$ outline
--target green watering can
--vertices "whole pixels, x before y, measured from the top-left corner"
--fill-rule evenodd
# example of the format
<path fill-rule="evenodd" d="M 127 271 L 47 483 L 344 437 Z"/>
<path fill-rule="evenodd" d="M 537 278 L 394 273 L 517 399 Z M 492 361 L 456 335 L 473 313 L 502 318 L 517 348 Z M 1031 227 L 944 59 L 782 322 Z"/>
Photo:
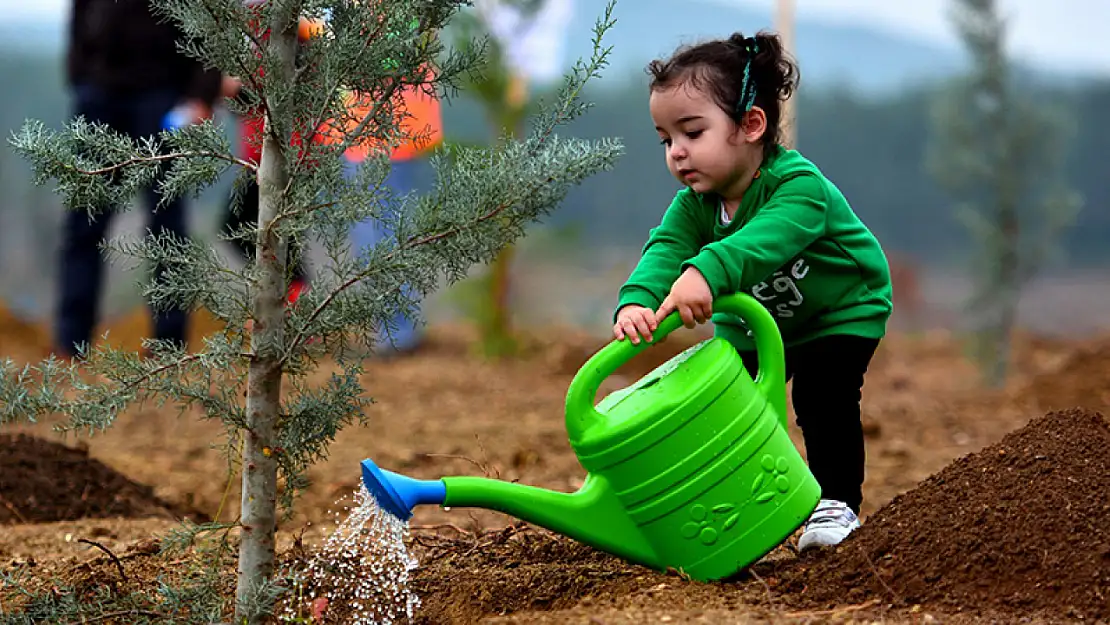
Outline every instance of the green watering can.
<path fill-rule="evenodd" d="M 571 446 L 588 474 L 581 488 L 570 494 L 487 478 L 460 476 L 421 481 L 378 468 L 370 459 L 362 461 L 362 481 L 381 507 L 406 522 L 417 504 L 493 509 L 559 533 L 630 561 L 658 570 L 676 569 L 697 580 L 708 581 L 732 576 L 761 558 L 794 533 L 818 504 L 821 489 L 787 434 L 784 350 L 775 320 L 759 302 L 744 293 L 718 298 L 714 310 L 742 317 L 754 334 L 760 367 L 754 382 L 731 344 L 719 337 L 710 338 L 673 357 L 627 388 L 609 395 L 595 407 L 592 402 L 603 380 L 650 344 L 613 341 L 590 358 L 571 381 L 566 400 L 566 425 Z M 657 341 L 682 325 L 677 312 L 664 319 L 654 336 Z"/>

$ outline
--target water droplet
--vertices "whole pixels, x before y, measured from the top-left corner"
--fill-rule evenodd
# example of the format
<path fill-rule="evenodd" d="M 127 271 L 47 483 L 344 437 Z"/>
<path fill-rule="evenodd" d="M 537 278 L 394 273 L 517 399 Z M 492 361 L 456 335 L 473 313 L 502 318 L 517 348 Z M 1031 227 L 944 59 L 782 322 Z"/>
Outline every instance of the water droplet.
<path fill-rule="evenodd" d="M 291 595 L 297 598 L 297 605 L 286 605 L 280 620 L 284 622 L 304 622 L 298 619 L 311 612 L 313 602 L 322 597 L 327 598 L 327 605 L 346 605 L 353 611 L 348 622 L 359 625 L 410 622 L 421 600 L 409 587 L 412 572 L 419 563 L 409 552 L 404 540 L 407 533 L 407 523 L 382 510 L 366 489 L 362 486 L 355 494 L 355 507 L 345 507 L 349 512 L 304 569 L 296 572 L 294 582 L 299 587 Z"/>

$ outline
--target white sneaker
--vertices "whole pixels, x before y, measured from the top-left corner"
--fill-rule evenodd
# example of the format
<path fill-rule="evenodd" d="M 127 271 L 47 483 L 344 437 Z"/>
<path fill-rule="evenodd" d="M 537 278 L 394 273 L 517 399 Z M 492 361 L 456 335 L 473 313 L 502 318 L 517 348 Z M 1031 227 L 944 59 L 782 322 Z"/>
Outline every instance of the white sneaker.
<path fill-rule="evenodd" d="M 860 527 L 859 517 L 843 502 L 835 500 L 821 499 L 806 524 L 803 533 L 798 542 L 798 550 L 803 551 L 813 548 L 835 546 L 845 539 L 852 531 Z"/>

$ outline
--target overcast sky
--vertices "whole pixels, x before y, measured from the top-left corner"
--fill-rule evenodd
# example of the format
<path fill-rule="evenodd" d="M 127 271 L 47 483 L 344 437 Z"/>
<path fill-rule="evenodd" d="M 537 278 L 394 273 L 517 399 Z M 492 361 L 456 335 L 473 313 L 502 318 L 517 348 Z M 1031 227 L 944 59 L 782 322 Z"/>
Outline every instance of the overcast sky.
<path fill-rule="evenodd" d="M 1044 64 L 1110 73 L 1110 37 L 1105 36 L 1110 23 L 1110 0 L 998 0 L 1012 21 L 1010 44 L 1015 54 Z M 954 39 L 945 13 L 950 0 L 795 0 L 798 16 L 866 25 L 928 41 L 951 44 Z M 67 19 L 70 0 L 0 0 L 0 11 L 9 23 L 31 20 L 60 23 Z M 771 8 L 775 0 L 696 0 L 724 4 L 738 4 Z M 688 10 L 693 0 L 674 0 L 676 5 Z M 580 3 L 595 2 L 600 4 L 602 0 L 579 0 Z M 636 0 L 620 0 L 620 3 L 634 3 Z"/>
<path fill-rule="evenodd" d="M 1110 22 L 1110 0 L 997 0 L 1004 14 L 1010 21 L 1009 45 L 1012 52 L 1019 56 L 1046 64 L 1110 73 L 1110 38 L 1106 35 Z M 950 0 L 794 0 L 798 18 L 811 18 L 870 26 L 926 40 L 956 45 L 947 14 Z M 706 0 L 721 4 L 738 4 L 772 9 L 775 0 Z"/>

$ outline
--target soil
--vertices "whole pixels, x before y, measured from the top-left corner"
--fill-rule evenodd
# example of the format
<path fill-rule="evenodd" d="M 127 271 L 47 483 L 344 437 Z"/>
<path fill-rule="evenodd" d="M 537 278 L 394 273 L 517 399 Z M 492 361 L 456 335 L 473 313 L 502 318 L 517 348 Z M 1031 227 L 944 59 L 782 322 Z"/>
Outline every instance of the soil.
<path fill-rule="evenodd" d="M 200 523 L 204 520 L 204 514 L 155 497 L 152 487 L 136 483 L 97 460 L 90 458 L 86 447 L 68 447 L 60 443 L 22 434 L 0 434 L 0 525 L 43 523 L 81 519 L 160 516 L 169 519 L 187 517 Z"/>
<path fill-rule="evenodd" d="M 863 623 L 1110 622 L 1105 605 L 1110 575 L 1107 423 L 1093 411 L 1102 410 L 1110 361 L 1110 339 L 1062 340 L 1021 335 L 1015 345 L 1015 369 L 1005 389 L 982 388 L 957 336 L 937 333 L 889 336 L 878 352 L 864 389 L 863 413 L 868 449 L 862 528 L 837 549 L 798 556 L 790 540 L 736 579 L 707 584 L 644 569 L 496 512 L 420 507 L 411 521 L 411 548 L 421 563 L 411 584 L 421 597 L 417 623 L 859 622 Z M 523 338 L 524 351 L 516 358 L 494 362 L 475 355 L 473 333 L 463 326 L 434 327 L 426 348 L 406 358 L 367 361 L 363 384 L 376 402 L 366 411 L 370 426 L 346 428 L 308 475 L 312 482 L 278 536 L 284 565 L 294 565 L 329 533 L 341 501 L 359 485 L 358 461 L 370 456 L 383 467 L 424 479 L 447 475 L 484 475 L 562 491 L 577 489 L 585 475 L 564 437 L 563 404 L 570 377 L 603 340 L 564 328 L 545 328 Z M 186 574 L 188 557 L 158 553 L 158 538 L 177 526 L 176 517 L 192 509 L 225 523 L 238 516 L 238 479 L 221 451 L 221 425 L 169 407 L 128 410 L 107 432 L 82 440 L 82 447 L 57 449 L 51 423 L 0 427 L 0 436 L 31 435 L 14 446 L 31 471 L 7 486 L 14 455 L 0 445 L 0 494 L 19 493 L 20 519 L 1 516 L 0 573 L 24 572 L 30 590 L 64 582 L 80 594 L 102 591 L 151 593 Z M 601 393 L 620 387 L 701 337 L 696 332 L 680 332 L 627 365 L 607 382 Z M 37 354 L 37 347 L 9 343 L 28 332 L 4 332 L 3 354 Z M 0 581 L 0 611 L 16 605 L 22 595 Z M 233 561 L 217 569 L 232 599 Z M 138 617 L 146 609 L 96 622 L 148 622 Z M 31 450 L 50 450 L 67 462 L 50 462 Z M 323 381 L 332 370 L 326 362 L 309 383 Z M 90 482 L 87 508 L 72 506 Z M 333 606 L 324 622 L 338 622 L 343 606 Z M 802 451 L 800 432 L 791 424 L 790 435 Z"/>
<path fill-rule="evenodd" d="M 982 451 L 962 457 L 869 517 L 865 525 L 835 550 L 797 557 L 787 548 L 779 548 L 740 580 L 714 584 L 698 584 L 643 570 L 556 536 L 525 535 L 510 541 L 510 530 L 467 544 L 447 545 L 427 553 L 417 587 L 429 598 L 427 622 L 471 622 L 485 615 L 556 611 L 560 622 L 577 608 L 626 611 L 648 600 L 711 620 L 741 606 L 781 609 L 775 616 L 828 614 L 859 606 L 955 616 L 966 610 L 968 619 L 1005 615 L 1048 620 L 1070 619 L 1106 622 L 1110 617 L 1110 511 L 1110 426 L 1100 413 L 1074 410 L 1041 416 Z"/>
<path fill-rule="evenodd" d="M 962 457 L 912 490 L 897 497 L 868 519 L 867 524 L 841 544 L 833 555 L 816 559 L 791 578 L 785 588 L 818 604 L 857 603 L 877 596 L 906 607 L 919 604 L 948 609 L 970 606 L 1044 616 L 1064 616 L 1077 619 L 1110 620 L 1110 455 L 1110 426 L 1100 413 L 1071 409 L 1042 416 L 978 453 Z"/>
<path fill-rule="evenodd" d="M 1058 410 L 1080 405 L 1090 406 L 1102 410 L 1110 411 L 1110 340 L 1094 340 L 1086 343 L 1062 359 L 1058 366 L 1031 379 L 1025 391 L 1045 410 Z"/>

